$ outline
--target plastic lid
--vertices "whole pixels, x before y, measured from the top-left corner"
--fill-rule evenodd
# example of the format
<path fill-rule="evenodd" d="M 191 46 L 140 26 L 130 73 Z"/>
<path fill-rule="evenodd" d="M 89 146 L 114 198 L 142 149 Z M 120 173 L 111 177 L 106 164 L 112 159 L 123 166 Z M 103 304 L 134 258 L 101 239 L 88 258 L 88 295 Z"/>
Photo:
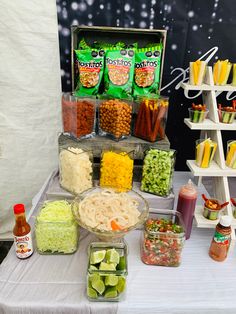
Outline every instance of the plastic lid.
<path fill-rule="evenodd" d="M 197 195 L 197 191 L 196 187 L 193 183 L 191 179 L 189 179 L 187 184 L 182 186 L 180 190 L 181 192 L 186 194 L 186 193 L 190 195 Z"/>
<path fill-rule="evenodd" d="M 220 224 L 225 227 L 229 227 L 231 224 L 231 217 L 227 215 L 222 215 L 224 216 L 221 216 L 220 220 Z"/>
<path fill-rule="evenodd" d="M 14 210 L 14 214 L 18 214 L 23 213 L 25 212 L 25 208 L 24 204 L 16 204 L 16 206 L 15 204 L 13 208 Z"/>

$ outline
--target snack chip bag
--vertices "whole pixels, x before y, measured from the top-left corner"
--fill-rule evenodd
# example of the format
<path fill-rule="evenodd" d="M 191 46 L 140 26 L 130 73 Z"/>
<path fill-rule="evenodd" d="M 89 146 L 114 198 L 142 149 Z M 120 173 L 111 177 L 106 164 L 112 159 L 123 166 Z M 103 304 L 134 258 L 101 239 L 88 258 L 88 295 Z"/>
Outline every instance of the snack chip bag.
<path fill-rule="evenodd" d="M 78 72 L 77 85 L 75 91 L 75 96 L 93 95 L 97 95 L 98 91 L 101 81 L 103 73 L 104 63 L 104 50 L 88 49 L 84 50 L 75 50 L 77 60 Z"/>
<path fill-rule="evenodd" d="M 144 95 L 151 93 L 157 93 L 159 86 L 160 74 L 161 62 L 162 44 L 157 44 L 154 46 L 142 48 L 137 49 L 135 53 L 135 62 L 134 77 L 133 92 L 133 96 Z"/>
<path fill-rule="evenodd" d="M 131 95 L 132 90 L 132 86 L 134 71 L 134 49 L 120 49 L 116 48 L 110 49 L 106 51 L 105 64 L 104 76 L 105 88 L 105 92 L 109 95 L 111 95 L 116 98 L 126 98 Z"/>

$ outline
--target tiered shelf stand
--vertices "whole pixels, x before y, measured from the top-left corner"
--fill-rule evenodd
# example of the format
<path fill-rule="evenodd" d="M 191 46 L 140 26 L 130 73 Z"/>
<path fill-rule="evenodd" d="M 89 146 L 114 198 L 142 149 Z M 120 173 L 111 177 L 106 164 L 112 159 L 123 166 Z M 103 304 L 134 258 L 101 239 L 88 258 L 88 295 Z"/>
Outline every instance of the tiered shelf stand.
<path fill-rule="evenodd" d="M 230 194 L 229 190 L 228 177 L 236 177 L 236 170 L 229 168 L 225 165 L 225 157 L 223 147 L 221 132 L 225 130 L 232 131 L 236 131 L 236 121 L 232 124 L 226 124 L 219 122 L 217 107 L 216 92 L 219 91 L 236 91 L 236 87 L 230 85 L 220 86 L 214 85 L 213 76 L 211 67 L 207 67 L 205 82 L 200 86 L 191 85 L 187 83 L 182 83 L 181 86 L 185 91 L 193 90 L 194 91 L 202 91 L 203 103 L 206 104 L 209 110 L 208 118 L 202 123 L 194 123 L 190 122 L 190 119 L 184 119 L 184 123 L 192 130 L 200 130 L 201 134 L 200 137 L 204 139 L 206 132 L 208 137 L 217 142 L 217 149 L 211 165 L 209 168 L 201 168 L 196 165 L 194 160 L 187 160 L 187 164 L 194 176 L 198 177 L 198 185 L 200 185 L 203 177 L 212 177 L 213 179 L 213 197 L 223 201 L 230 201 Z M 212 221 L 203 217 L 202 212 L 202 206 L 196 206 L 195 215 L 197 226 L 203 228 L 214 228 L 218 221 Z M 231 203 L 225 209 L 225 213 L 232 217 L 232 224 L 233 228 L 236 228 L 236 221 L 233 217 Z M 236 132 L 233 132 L 232 139 L 236 139 Z M 232 231 L 232 239 L 235 239 L 235 233 Z"/>

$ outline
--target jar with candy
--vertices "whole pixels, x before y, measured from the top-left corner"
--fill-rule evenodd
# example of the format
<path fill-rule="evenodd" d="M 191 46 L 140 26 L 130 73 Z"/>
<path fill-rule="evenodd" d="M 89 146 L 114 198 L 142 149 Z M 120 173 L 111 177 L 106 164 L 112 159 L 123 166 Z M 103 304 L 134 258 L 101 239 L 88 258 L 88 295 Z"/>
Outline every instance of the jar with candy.
<path fill-rule="evenodd" d="M 108 96 L 101 96 L 99 107 L 99 135 L 104 136 L 108 136 L 117 141 L 128 137 L 131 133 L 132 108 L 132 103 L 131 99 L 115 99 Z"/>
<path fill-rule="evenodd" d="M 134 164 L 132 152 L 121 151 L 112 149 L 103 151 L 101 160 L 100 177 L 100 187 L 110 187 L 114 188 L 118 191 L 127 191 L 132 189 L 133 170 Z"/>
<path fill-rule="evenodd" d="M 141 96 L 137 98 L 135 105 L 136 116 L 134 130 L 134 136 L 139 137 L 148 141 L 153 142 L 157 141 L 157 139 L 164 139 L 165 135 L 165 130 L 169 103 L 168 101 L 168 97 L 165 97 L 151 94 L 147 96 Z"/>
<path fill-rule="evenodd" d="M 209 256 L 216 261 L 223 261 L 226 259 L 230 245 L 231 239 L 231 217 L 226 215 L 222 216 L 221 215 L 220 221 L 217 225 L 215 231 L 215 232 L 209 251 Z"/>
<path fill-rule="evenodd" d="M 144 263 L 149 265 L 168 266 L 179 266 L 181 262 L 181 255 L 185 240 L 185 232 L 184 225 L 181 218 L 181 214 L 172 210 L 158 210 L 154 212 L 150 212 L 149 217 L 145 224 L 143 232 L 141 236 L 141 259 Z"/>

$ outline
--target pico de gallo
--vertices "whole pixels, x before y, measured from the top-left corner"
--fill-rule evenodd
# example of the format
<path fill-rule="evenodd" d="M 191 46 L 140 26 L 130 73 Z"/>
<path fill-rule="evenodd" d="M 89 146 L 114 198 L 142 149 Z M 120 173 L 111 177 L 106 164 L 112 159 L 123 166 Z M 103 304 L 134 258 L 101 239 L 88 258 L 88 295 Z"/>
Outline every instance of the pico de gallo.
<path fill-rule="evenodd" d="M 141 246 L 141 257 L 142 261 L 146 264 L 152 265 L 167 266 L 179 266 L 181 259 L 181 254 L 185 239 L 185 235 L 184 230 L 182 226 L 175 223 L 168 219 L 160 218 L 162 219 L 155 219 L 149 218 L 146 223 Z"/>

